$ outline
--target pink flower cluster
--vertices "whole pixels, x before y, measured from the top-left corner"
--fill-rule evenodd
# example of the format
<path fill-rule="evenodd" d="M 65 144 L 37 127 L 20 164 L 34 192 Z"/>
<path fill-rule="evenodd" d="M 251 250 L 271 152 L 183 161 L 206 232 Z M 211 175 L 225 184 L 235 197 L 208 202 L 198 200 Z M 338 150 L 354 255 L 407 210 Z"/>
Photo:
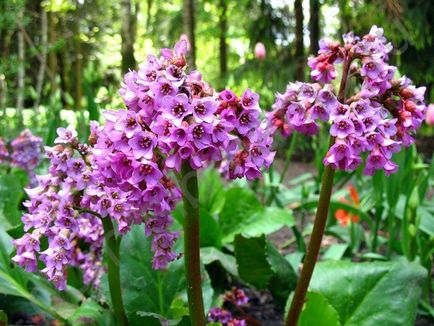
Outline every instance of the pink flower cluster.
<path fill-rule="evenodd" d="M 216 94 L 202 78 L 196 70 L 186 74 L 184 57 L 186 50 L 186 41 L 180 41 L 175 46 L 174 52 L 168 49 L 162 49 L 162 58 L 158 59 L 154 56 L 149 56 L 146 63 L 140 67 L 138 72 L 132 71 L 127 74 L 120 92 L 128 109 L 127 111 L 118 111 L 115 115 L 124 119 L 123 124 L 116 123 L 118 130 L 126 130 L 125 139 L 138 149 L 142 146 L 136 138 L 145 135 L 149 137 L 149 157 L 156 146 L 162 157 L 164 168 L 180 171 L 182 162 L 187 161 L 194 170 L 207 166 L 211 162 L 221 162 L 221 170 L 229 179 L 245 177 L 251 180 L 261 175 L 260 171 L 261 167 L 269 167 L 274 157 L 274 153 L 270 151 L 272 139 L 260 122 L 259 96 L 248 89 L 239 97 L 229 90 Z"/>
<path fill-rule="evenodd" d="M 42 176 L 37 176 L 38 184 L 36 188 L 25 190 L 30 198 L 25 204 L 29 212 L 22 217 L 25 233 L 23 237 L 14 241 L 16 248 L 16 256 L 12 259 L 28 271 L 33 272 L 37 271 L 38 259 L 44 263 L 46 267 L 41 271 L 61 290 L 66 289 L 67 266 L 76 266 L 83 270 L 83 276 L 85 284 L 93 283 L 98 285 L 103 270 L 102 263 L 103 227 L 100 219 L 95 214 L 75 209 L 79 206 L 86 207 L 90 206 L 82 202 L 89 199 L 83 192 L 84 188 L 92 183 L 96 186 L 92 168 L 87 162 L 91 155 L 86 145 L 80 144 L 76 137 L 77 133 L 71 129 L 61 129 L 57 132 L 62 136 L 55 140 L 59 144 L 52 148 L 46 148 L 46 155 L 50 160 L 49 174 Z M 48 246 L 43 249 L 41 245 L 42 238 L 47 238 Z"/>
<path fill-rule="evenodd" d="M 208 316 L 208 322 L 216 322 L 220 323 L 225 326 L 243 326 L 247 325 L 246 320 L 242 318 L 238 317 L 234 317 L 230 310 L 223 308 L 218 307 L 214 307 L 209 310 Z M 223 300 L 225 306 L 227 305 L 239 312 L 243 312 L 242 306 L 247 305 L 249 300 L 245 293 L 242 289 L 233 288 L 232 290 L 226 293 Z"/>
<path fill-rule="evenodd" d="M 28 191 L 30 201 L 26 204 L 30 212 L 23 217 L 27 233 L 16 241 L 17 253 L 14 260 L 32 272 L 36 269 L 38 255 L 47 267 L 42 271 L 62 290 L 66 285 L 66 269 L 68 265 L 78 266 L 85 271 L 85 283 L 98 283 L 98 277 L 102 273 L 101 254 L 104 231 L 100 220 L 108 218 L 114 220 L 120 234 L 126 234 L 134 224 L 145 224 L 145 235 L 152 236 L 153 264 L 154 269 L 165 269 L 168 263 L 178 258 L 179 254 L 172 249 L 179 233 L 169 230 L 173 222 L 171 213 L 181 198 L 181 192 L 169 176 L 170 172 L 179 172 L 183 163 L 196 170 L 215 162 L 228 178 L 239 178 L 245 176 L 250 179 L 260 176 L 260 169 L 271 165 L 274 155 L 270 150 L 272 139 L 259 121 L 260 110 L 257 95 L 247 89 L 240 98 L 228 89 L 217 95 L 195 70 L 187 74 L 185 56 L 187 45 L 186 41 L 179 41 L 173 50 L 163 49 L 160 58 L 149 56 L 139 70 L 127 72 L 120 93 L 128 109 L 104 112 L 105 124 L 91 123 L 91 133 L 88 145 L 79 143 L 76 131 L 70 127 L 58 129 L 57 146 L 45 150 L 51 162 L 48 175 L 38 179 L 39 187 Z M 40 237 L 48 238 L 48 249 L 41 251 L 39 244 Z M 84 252 L 79 244 L 84 242 L 88 244 Z M 64 240 L 60 247 L 59 236 Z"/>
<path fill-rule="evenodd" d="M 7 160 L 9 156 L 9 152 L 3 139 L 0 136 L 0 164 L 7 162 Z"/>
<path fill-rule="evenodd" d="M 7 146 L 4 141 L 0 138 L 0 163 L 6 163 L 12 167 L 17 167 L 27 172 L 29 179 L 29 184 L 32 186 L 36 185 L 36 180 L 34 170 L 40 163 L 42 155 L 42 138 L 33 135 L 29 129 L 25 129 Z"/>
<path fill-rule="evenodd" d="M 318 120 L 331 123 L 330 134 L 335 140 L 324 160 L 324 164 L 343 170 L 354 170 L 363 162 L 362 153 L 368 153 L 364 170 L 366 175 L 373 175 L 376 170 L 383 169 L 387 175 L 397 171 L 397 165 L 391 160 L 393 153 L 399 152 L 401 145 L 408 146 L 414 142 L 412 135 L 421 125 L 426 107 L 424 100 L 425 87 L 416 88 L 408 78 L 393 79 L 397 68 L 388 64 L 388 55 L 392 48 L 383 35 L 383 30 L 374 26 L 369 33 L 362 38 L 355 36 L 351 33 L 344 35 L 344 46 L 329 40 L 320 41 L 319 56 L 309 59 L 309 65 L 312 69 L 311 77 L 322 84 L 298 83 L 290 83 L 284 94 L 276 94 L 277 98 L 272 112 L 268 114 L 269 125 L 272 131 L 280 130 L 284 136 L 288 136 L 294 130 L 310 135 L 317 133 L 319 127 Z M 354 76 L 361 82 L 360 91 L 346 99 L 338 99 L 330 82 L 336 77 L 334 64 L 342 62 L 349 69 L 350 77 Z M 355 61 L 361 62 L 359 67 Z"/>
<path fill-rule="evenodd" d="M 331 88 L 328 84 L 322 88 L 319 84 L 315 84 L 296 82 L 294 83 L 289 83 L 284 94 L 276 93 L 276 101 L 273 105 L 273 110 L 267 114 L 268 122 L 270 130 L 274 133 L 278 130 L 285 137 L 291 135 L 294 130 L 307 135 L 313 135 L 317 133 L 319 129 L 319 125 L 317 120 L 328 122 L 331 114 L 336 110 L 338 102 L 336 97 Z"/>
<path fill-rule="evenodd" d="M 425 114 L 425 118 L 426 122 L 429 126 L 433 126 L 434 124 L 434 104 L 429 104 Z M 0 151 L 1 154 L 1 149 Z M 1 161 L 1 157 L 0 159 Z M 1 145 L 0 147 L 1 148 Z"/>

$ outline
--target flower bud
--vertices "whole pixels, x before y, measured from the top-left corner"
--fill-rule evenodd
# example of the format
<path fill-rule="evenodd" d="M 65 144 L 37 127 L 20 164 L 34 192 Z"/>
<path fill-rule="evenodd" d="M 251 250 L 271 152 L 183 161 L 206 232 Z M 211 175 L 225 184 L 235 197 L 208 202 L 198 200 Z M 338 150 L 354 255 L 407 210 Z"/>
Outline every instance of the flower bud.
<path fill-rule="evenodd" d="M 430 104 L 427 109 L 426 112 L 426 123 L 431 126 L 434 126 L 434 104 Z"/>
<path fill-rule="evenodd" d="M 254 49 L 255 57 L 259 60 L 264 60 L 266 57 L 266 49 L 263 43 L 261 42 L 257 42 Z"/>

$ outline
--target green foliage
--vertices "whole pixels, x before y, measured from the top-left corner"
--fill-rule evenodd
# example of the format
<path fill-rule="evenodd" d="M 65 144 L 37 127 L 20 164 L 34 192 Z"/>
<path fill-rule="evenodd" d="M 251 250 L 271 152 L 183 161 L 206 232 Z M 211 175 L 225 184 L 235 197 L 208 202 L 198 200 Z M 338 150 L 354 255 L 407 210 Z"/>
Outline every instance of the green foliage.
<path fill-rule="evenodd" d="M 178 321 L 182 319 L 185 309 L 180 309 L 177 303 L 181 299 L 181 307 L 185 307 L 186 303 L 184 264 L 184 260 L 180 259 L 170 264 L 167 270 L 154 270 L 152 267 L 152 259 L 153 253 L 151 249 L 151 238 L 145 237 L 143 227 L 135 226 L 123 239 L 120 247 L 121 281 L 124 305 L 129 321 L 134 325 L 142 324 L 147 321 L 151 323 L 155 323 L 155 318 L 174 319 Z M 207 272 L 203 269 L 203 290 L 206 307 L 210 307 L 213 295 L 213 292 Z M 108 299 L 109 297 L 107 279 L 104 277 L 104 284 L 103 288 Z M 179 250 L 182 251 L 182 238 L 178 242 L 180 247 Z"/>
<path fill-rule="evenodd" d="M 31 311 L 40 311 L 61 321 L 65 321 L 72 309 L 67 311 L 57 308 L 65 302 L 76 305 L 77 301 L 71 300 L 70 291 L 72 290 L 67 290 L 66 293 L 60 294 L 44 279 L 39 276 L 32 273 L 28 273 L 11 263 L 11 257 L 13 250 L 12 243 L 12 239 L 0 226 L 0 294 L 5 295 L 22 298 Z M 25 307 L 20 304 L 16 309 L 22 309 Z"/>
<path fill-rule="evenodd" d="M 212 215 L 220 213 L 225 203 L 226 198 L 226 194 L 220 174 L 214 169 L 207 169 L 204 173 L 200 175 L 199 190 L 199 196 L 201 208 L 202 208 Z"/>
<path fill-rule="evenodd" d="M 4 325 L 8 325 L 8 318 L 6 314 L 3 310 L 0 310 L 0 324 Z"/>
<path fill-rule="evenodd" d="M 73 325 L 81 326 L 88 325 L 115 325 L 113 317 L 102 307 L 97 303 L 91 299 L 86 299 L 75 311 L 71 317 L 67 320 Z"/>
<path fill-rule="evenodd" d="M 21 222 L 21 211 L 20 206 L 21 202 L 24 197 L 24 193 L 23 189 L 27 183 L 26 173 L 23 171 L 15 168 L 11 173 L 0 176 L 0 227 L 6 229 L 10 229 L 20 224 Z"/>
<path fill-rule="evenodd" d="M 341 325 L 355 325 L 359 326 L 382 325 L 392 326 L 413 325 L 417 311 L 417 304 L 422 292 L 422 284 L 427 276 L 426 270 L 414 263 L 399 262 L 387 263 L 378 263 L 325 262 L 317 265 L 310 286 L 310 291 L 321 293 L 339 314 Z"/>
<path fill-rule="evenodd" d="M 291 211 L 273 207 L 263 207 L 253 192 L 247 188 L 234 187 L 228 190 L 226 194 L 226 201 L 219 216 L 219 224 L 222 234 L 224 234 L 223 243 L 227 243 L 232 242 L 235 236 L 240 233 L 253 237 L 274 232 L 284 226 L 290 227 L 294 225 L 294 220 Z"/>
<path fill-rule="evenodd" d="M 242 280 L 261 289 L 269 288 L 278 303 L 284 304 L 288 295 L 295 287 L 296 275 L 290 264 L 285 259 L 270 242 L 266 240 L 264 235 L 254 238 L 247 238 L 239 234 L 235 239 L 234 245 L 239 274 Z"/>
<path fill-rule="evenodd" d="M 152 269 L 152 252 L 150 246 L 150 239 L 145 237 L 143 227 L 136 226 L 132 228 L 131 232 L 123 238 L 120 249 L 121 265 L 121 280 L 125 309 L 129 318 L 133 323 L 137 316 L 136 312 L 140 311 L 157 313 L 164 316 L 170 316 L 170 307 L 173 300 L 175 299 L 182 287 L 183 275 L 183 261 L 182 259 L 172 263 L 167 271 L 158 271 Z M 105 292 L 108 299 L 110 297 L 109 293 Z M 105 290 L 109 291 L 106 285 Z"/>
<path fill-rule="evenodd" d="M 217 249 L 213 247 L 206 247 L 201 249 L 200 253 L 201 257 L 202 264 L 208 265 L 216 261 L 220 262 L 223 267 L 230 273 L 234 276 L 238 276 L 236 261 L 232 255 L 226 254 Z"/>
<path fill-rule="evenodd" d="M 310 326 L 314 325 L 329 326 L 340 326 L 339 317 L 335 309 L 331 306 L 327 300 L 322 294 L 314 292 L 308 292 L 306 296 L 306 302 L 298 323 L 299 326 Z"/>
<path fill-rule="evenodd" d="M 344 254 L 348 247 L 348 244 L 332 244 L 334 245 L 330 246 L 324 254 L 322 258 L 324 259 L 322 260 L 341 260 L 344 255 Z"/>
<path fill-rule="evenodd" d="M 140 316 L 140 323 L 142 323 L 142 325 L 158 326 L 162 325 L 173 326 L 190 326 L 191 324 L 190 320 L 188 316 L 184 316 L 179 320 L 168 320 L 162 316 L 154 313 L 148 313 L 140 311 L 136 313 Z"/>

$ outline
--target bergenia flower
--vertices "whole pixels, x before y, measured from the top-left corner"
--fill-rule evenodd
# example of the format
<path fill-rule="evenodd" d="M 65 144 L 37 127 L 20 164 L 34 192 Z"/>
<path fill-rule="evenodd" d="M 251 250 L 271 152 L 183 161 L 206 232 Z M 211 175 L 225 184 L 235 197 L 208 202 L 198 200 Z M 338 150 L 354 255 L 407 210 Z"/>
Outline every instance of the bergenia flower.
<path fill-rule="evenodd" d="M 285 137 L 296 131 L 309 135 L 316 134 L 319 129 L 319 121 L 332 124 L 329 130 L 334 142 L 324 159 L 324 164 L 343 170 L 354 170 L 363 163 L 362 154 L 367 153 L 364 174 L 373 175 L 376 170 L 382 170 L 388 175 L 397 171 L 397 165 L 391 160 L 394 153 L 398 152 L 402 146 L 407 147 L 414 142 L 413 135 L 420 126 L 428 111 L 424 102 L 425 87 L 416 88 L 406 76 L 395 80 L 394 75 L 397 68 L 388 64 L 389 53 L 393 49 L 384 36 L 381 28 L 373 26 L 369 34 L 360 38 L 351 33 L 344 35 L 344 45 L 326 39 L 321 41 L 318 56 L 309 58 L 308 65 L 312 68 L 311 77 L 319 83 L 289 83 L 284 94 L 277 93 L 273 111 L 267 114 L 269 130 L 274 133 L 278 131 Z M 331 81 L 336 77 L 335 65 L 342 62 L 351 68 L 352 75 L 357 75 L 361 81 L 361 90 L 352 96 L 338 100 Z M 354 60 L 360 60 L 360 65 L 351 65 Z"/>
<path fill-rule="evenodd" d="M 27 191 L 30 199 L 25 205 L 29 211 L 23 217 L 26 234 L 16 241 L 17 253 L 14 259 L 19 265 L 32 271 L 36 270 L 38 260 L 46 265 L 41 271 L 60 289 L 65 289 L 68 266 L 77 266 L 83 270 L 85 283 L 97 285 L 104 270 L 102 263 L 103 230 L 101 219 L 108 218 L 115 220 L 119 234 L 126 234 L 134 224 L 144 225 L 144 235 L 152 237 L 153 263 L 154 269 L 166 269 L 169 263 L 181 256 L 173 248 L 179 234 L 170 229 L 173 223 L 171 213 L 183 196 L 171 177 L 172 172 L 179 172 L 183 163 L 189 164 L 195 170 L 217 163 L 225 177 L 254 179 L 261 176 L 261 169 L 269 167 L 274 159 L 271 134 L 261 124 L 260 117 L 259 96 L 250 90 L 246 90 L 240 98 L 229 89 L 217 94 L 204 80 L 198 71 L 187 73 L 185 56 L 187 49 L 187 42 L 183 40 L 176 44 L 174 49 L 162 49 L 161 57 L 149 56 L 138 71 L 131 71 L 126 74 L 120 92 L 127 109 L 104 111 L 105 124 L 91 123 L 89 145 L 81 144 L 78 140 L 76 131 L 71 127 L 59 129 L 55 147 L 46 149 L 46 156 L 50 161 L 49 176 L 38 178 L 38 187 Z M 36 234 L 38 241 L 43 238 L 48 247 L 41 248 L 28 242 L 34 239 L 30 235 Z M 64 243 L 59 247 L 59 234 Z"/>
<path fill-rule="evenodd" d="M 434 104 L 429 104 L 429 105 L 426 111 L 426 123 L 429 125 L 433 126 L 434 124 Z"/>
<path fill-rule="evenodd" d="M 255 45 L 254 51 L 255 57 L 259 60 L 264 60 L 266 57 L 266 50 L 265 45 L 261 42 L 257 42 Z"/>

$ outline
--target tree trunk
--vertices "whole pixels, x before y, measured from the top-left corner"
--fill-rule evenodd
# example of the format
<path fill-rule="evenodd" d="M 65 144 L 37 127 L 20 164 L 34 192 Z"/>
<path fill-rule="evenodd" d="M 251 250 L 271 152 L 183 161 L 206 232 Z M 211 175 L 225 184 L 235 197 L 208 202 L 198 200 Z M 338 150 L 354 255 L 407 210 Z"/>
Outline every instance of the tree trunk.
<path fill-rule="evenodd" d="M 46 67 L 47 47 L 47 13 L 43 7 L 41 9 L 41 17 L 40 15 L 41 23 L 41 54 L 40 59 L 41 57 L 40 65 L 37 77 L 36 90 L 36 98 L 34 103 L 35 113 L 35 118 L 39 110 L 39 106 L 41 98 L 45 72 Z"/>
<path fill-rule="evenodd" d="M 227 72 L 227 43 L 226 39 L 227 35 L 227 0 L 219 0 L 219 9 L 220 13 L 219 18 L 219 27 L 220 31 L 219 38 L 220 43 L 219 44 L 219 53 L 220 73 L 220 77 L 223 79 Z"/>
<path fill-rule="evenodd" d="M 294 0 L 294 8 L 296 24 L 295 29 L 296 37 L 295 42 L 296 48 L 295 52 L 296 66 L 296 79 L 302 81 L 304 80 L 304 70 L 305 66 L 304 53 L 304 41 L 303 36 L 304 38 L 303 27 L 303 15 L 302 0 Z"/>
<path fill-rule="evenodd" d="M 74 85 L 74 100 L 75 108 L 78 112 L 81 110 L 83 90 L 82 80 L 83 68 L 83 63 L 82 44 L 80 35 L 81 11 L 80 5 L 78 0 L 77 0 L 76 5 L 76 11 L 75 20 L 73 23 L 73 29 L 74 35 L 73 42 L 73 46 L 75 54 L 74 71 L 75 76 Z"/>
<path fill-rule="evenodd" d="M 60 48 L 57 57 L 58 68 L 60 80 L 59 88 L 63 91 L 69 94 L 75 94 L 74 83 L 74 69 L 70 67 L 72 67 L 74 63 L 74 59 L 73 55 L 76 54 L 74 37 L 72 37 L 72 42 L 70 37 L 71 31 L 67 25 L 66 19 L 65 19 L 61 15 L 57 16 L 59 29 L 61 29 L 60 34 L 67 36 L 65 44 Z M 70 105 L 66 98 L 62 97 L 63 105 L 65 107 L 69 107 Z"/>
<path fill-rule="evenodd" d="M 194 0 L 183 0 L 183 20 L 184 32 L 187 36 L 189 40 L 190 44 L 190 51 L 187 56 L 187 63 L 191 70 L 195 68 L 196 58 L 195 34 L 195 9 Z"/>
<path fill-rule="evenodd" d="M 310 54 L 316 55 L 319 49 L 320 29 L 320 4 L 319 0 L 310 0 L 310 18 L 309 22 L 310 38 Z"/>
<path fill-rule="evenodd" d="M 136 34 L 136 19 L 138 4 L 136 4 L 136 9 L 134 12 L 132 7 L 131 0 L 122 0 L 121 4 L 122 20 L 121 34 L 122 42 L 121 50 L 122 56 L 122 74 L 126 73 L 130 69 L 135 69 L 136 65 L 136 61 L 134 55 L 134 46 Z"/>
<path fill-rule="evenodd" d="M 17 91 L 17 97 L 16 106 L 18 121 L 18 125 L 21 127 L 23 124 L 23 113 L 24 101 L 25 81 L 24 83 L 25 75 L 25 54 L 24 33 L 22 24 L 24 13 L 24 4 L 18 14 L 19 23 L 18 35 L 18 58 Z"/>
<path fill-rule="evenodd" d="M 48 68 L 50 77 L 51 85 L 51 92 L 54 93 L 57 89 L 57 83 L 56 79 L 58 66 L 57 61 L 57 57 L 56 53 L 53 49 L 53 47 L 56 42 L 56 25 L 54 19 L 54 13 L 49 11 L 48 16 L 48 22 L 49 40 L 50 50 L 48 56 Z"/>
<path fill-rule="evenodd" d="M 74 67 L 75 73 L 75 92 L 74 101 L 76 110 L 78 111 L 81 109 L 82 91 L 82 71 L 83 67 L 82 60 L 83 62 L 82 55 L 82 47 L 81 40 L 79 35 L 80 34 L 76 35 L 75 45 L 76 49 L 75 68 Z"/>

